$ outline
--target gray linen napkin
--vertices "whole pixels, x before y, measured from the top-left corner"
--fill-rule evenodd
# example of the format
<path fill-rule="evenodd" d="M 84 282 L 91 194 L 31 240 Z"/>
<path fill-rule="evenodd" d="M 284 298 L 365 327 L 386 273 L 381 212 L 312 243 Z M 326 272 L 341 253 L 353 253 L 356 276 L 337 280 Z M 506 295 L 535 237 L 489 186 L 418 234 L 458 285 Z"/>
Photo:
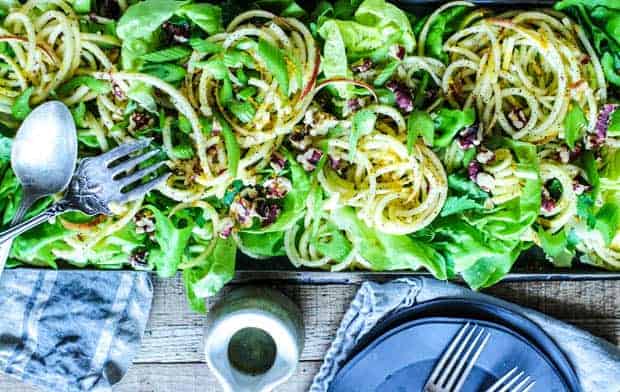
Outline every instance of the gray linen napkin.
<path fill-rule="evenodd" d="M 351 351 L 364 335 L 370 331 L 383 316 L 416 304 L 440 298 L 455 297 L 483 300 L 508 308 L 525 316 L 538 325 L 551 337 L 565 354 L 575 370 L 584 392 L 620 392 L 620 350 L 606 341 L 574 327 L 533 310 L 523 307 L 449 283 L 427 278 L 405 278 L 382 284 L 367 282 L 362 285 L 344 316 L 335 338 L 325 356 L 324 361 L 310 388 L 310 392 L 326 392 L 332 380 Z"/>
<path fill-rule="evenodd" d="M 130 365 L 142 338 L 150 310 L 153 293 L 151 279 L 148 273 L 124 271 L 92 271 L 15 269 L 4 271 L 0 280 L 0 370 L 23 381 L 53 392 L 110 391 L 112 385 L 120 381 Z"/>

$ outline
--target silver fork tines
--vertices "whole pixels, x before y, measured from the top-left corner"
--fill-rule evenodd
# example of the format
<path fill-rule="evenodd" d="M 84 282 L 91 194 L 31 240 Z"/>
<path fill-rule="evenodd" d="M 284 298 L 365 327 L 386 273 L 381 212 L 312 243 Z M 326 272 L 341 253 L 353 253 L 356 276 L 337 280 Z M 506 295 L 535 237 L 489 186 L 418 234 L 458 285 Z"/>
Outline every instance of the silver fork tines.
<path fill-rule="evenodd" d="M 526 376 L 524 372 L 519 370 L 516 366 L 508 372 L 494 383 L 486 392 L 527 392 L 531 390 L 536 383 L 530 376 Z"/>
<path fill-rule="evenodd" d="M 79 164 L 66 196 L 69 202 L 78 206 L 83 211 L 90 214 L 110 213 L 108 207 L 109 203 L 124 203 L 138 199 L 168 178 L 169 173 L 163 174 L 143 184 L 137 185 L 133 189 L 127 190 L 129 186 L 137 183 L 163 166 L 166 162 L 159 162 L 145 168 L 137 169 L 138 165 L 155 156 L 159 152 L 154 150 L 135 156 L 130 155 L 148 147 L 152 139 L 144 139 L 134 143 L 121 145 L 97 157 L 83 159 Z"/>
<path fill-rule="evenodd" d="M 482 352 L 491 335 L 483 328 L 468 322 L 459 331 L 439 360 L 427 381 L 424 388 L 424 392 L 459 392 Z"/>

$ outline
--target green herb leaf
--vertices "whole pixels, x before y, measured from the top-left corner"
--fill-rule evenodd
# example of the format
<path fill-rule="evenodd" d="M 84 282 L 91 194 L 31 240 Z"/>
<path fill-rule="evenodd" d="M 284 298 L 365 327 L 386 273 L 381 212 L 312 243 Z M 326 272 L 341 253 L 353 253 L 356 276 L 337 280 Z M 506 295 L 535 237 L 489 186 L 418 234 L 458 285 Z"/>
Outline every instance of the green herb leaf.
<path fill-rule="evenodd" d="M 71 112 L 77 127 L 82 128 L 86 127 L 84 122 L 85 120 L 86 108 L 85 104 L 82 100 L 76 107 L 72 108 Z"/>
<path fill-rule="evenodd" d="M 145 73 L 156 77 L 164 81 L 169 83 L 173 83 L 178 82 L 184 80 L 186 73 L 186 71 L 184 67 L 174 64 L 150 64 L 142 67 L 141 71 Z"/>
<path fill-rule="evenodd" d="M 228 76 L 223 79 L 223 83 L 219 93 L 220 100 L 223 105 L 226 106 L 232 101 L 233 97 L 233 92 L 232 83 L 229 77 Z"/>
<path fill-rule="evenodd" d="M 577 103 L 573 102 L 564 120 L 564 129 L 566 142 L 569 147 L 573 149 L 576 141 L 580 139 L 586 130 L 587 126 L 587 120 L 583 111 Z"/>
<path fill-rule="evenodd" d="M 409 116 L 407 120 L 407 128 L 408 132 L 407 137 L 407 150 L 410 155 L 414 145 L 419 135 L 422 136 L 425 144 L 432 146 L 434 140 L 435 124 L 431 117 L 427 112 L 421 111 L 414 111 Z"/>
<path fill-rule="evenodd" d="M 101 94 L 105 94 L 112 90 L 109 82 L 103 80 L 97 79 L 89 75 L 80 75 L 75 77 L 74 77 L 67 82 L 61 85 L 57 90 L 58 94 L 63 95 L 67 95 L 71 94 L 79 87 L 84 85 L 94 92 Z"/>
<path fill-rule="evenodd" d="M 161 63 L 179 60 L 183 59 L 191 55 L 191 50 L 185 47 L 181 46 L 175 46 L 148 53 L 141 56 L 143 60 L 155 63 Z"/>
<path fill-rule="evenodd" d="M 607 131 L 609 136 L 620 136 L 620 109 L 617 108 L 611 113 L 608 129 Z"/>
<path fill-rule="evenodd" d="M 245 123 L 249 123 L 253 119 L 255 114 L 255 110 L 253 106 L 248 102 L 233 101 L 228 105 L 228 109 L 242 122 Z"/>
<path fill-rule="evenodd" d="M 228 78 L 228 70 L 224 64 L 223 59 L 219 57 L 213 58 L 205 62 L 199 62 L 195 63 L 195 66 L 204 68 L 203 69 L 212 75 L 214 79 L 219 80 L 223 80 Z"/>
<path fill-rule="evenodd" d="M 281 256 L 285 256 L 286 254 L 284 247 L 284 232 L 280 231 L 274 232 L 255 233 L 243 232 L 239 232 L 240 249 L 246 254 L 251 257 L 258 258 L 268 258 Z"/>
<path fill-rule="evenodd" d="M 581 219 L 585 221 L 588 227 L 594 228 L 596 221 L 596 217 L 594 213 L 594 202 L 591 194 L 585 193 L 578 196 L 577 201 L 577 214 Z"/>
<path fill-rule="evenodd" d="M 181 115 L 180 114 L 177 121 L 178 127 L 184 134 L 188 135 L 192 133 L 192 127 L 190 121 L 185 116 Z"/>
<path fill-rule="evenodd" d="M 427 51 L 427 55 L 429 55 L 445 62 L 447 61 L 447 56 L 443 50 L 443 45 L 444 37 L 457 30 L 459 24 L 463 16 L 467 11 L 468 7 L 462 6 L 458 6 L 447 9 L 436 17 L 429 29 L 425 48 Z"/>
<path fill-rule="evenodd" d="M 240 90 L 237 94 L 237 98 L 240 100 L 245 101 L 256 94 L 258 92 L 257 91 L 256 87 L 252 86 L 247 86 Z"/>
<path fill-rule="evenodd" d="M 358 142 L 361 137 L 370 133 L 374 130 L 375 124 L 378 116 L 372 111 L 368 109 L 361 109 L 354 114 L 352 122 L 352 127 L 349 139 L 349 156 L 350 160 L 353 160 L 356 152 Z"/>
<path fill-rule="evenodd" d="M 174 157 L 178 159 L 185 160 L 193 158 L 195 154 L 192 146 L 189 141 L 184 141 L 183 143 L 179 143 L 175 144 L 172 148 L 172 153 Z"/>
<path fill-rule="evenodd" d="M 34 90 L 34 87 L 29 87 L 20 94 L 14 102 L 11 108 L 11 111 L 14 118 L 18 120 L 24 120 L 31 111 L 32 110 L 29 103 L 32 94 Z"/>
<path fill-rule="evenodd" d="M 202 278 L 194 283 L 192 287 L 197 297 L 207 297 L 215 295 L 227 283 L 233 278 L 235 270 L 236 245 L 231 236 L 227 240 L 219 239 L 211 255 L 209 256 L 207 274 Z"/>
<path fill-rule="evenodd" d="M 153 91 L 152 87 L 142 82 L 133 82 L 127 92 L 127 96 L 132 100 L 148 111 L 152 113 L 157 114 L 157 105 L 153 96 Z"/>
<path fill-rule="evenodd" d="M 373 82 L 375 86 L 383 86 L 392 76 L 397 67 L 400 65 L 400 61 L 392 61 L 386 65 L 380 72 Z"/>
<path fill-rule="evenodd" d="M 0 134 L 0 163 L 6 163 L 10 161 L 11 152 L 12 144 L 12 139 Z"/>
<path fill-rule="evenodd" d="M 239 162 L 241 153 L 239 145 L 231 128 L 230 125 L 220 113 L 216 112 L 215 114 L 216 118 L 219 123 L 222 130 L 221 133 L 224 139 L 224 142 L 227 154 L 228 168 L 231 177 L 234 178 L 237 176 Z"/>
<path fill-rule="evenodd" d="M 353 248 L 352 244 L 338 227 L 333 222 L 328 222 L 328 224 L 322 226 L 316 236 L 311 237 L 310 242 L 315 249 L 323 255 L 328 257 L 333 260 L 340 262 L 344 261 L 351 252 Z"/>
<path fill-rule="evenodd" d="M 361 256 L 371 264 L 373 270 L 389 271 L 410 269 L 415 270 L 423 266 L 439 279 L 447 279 L 446 266 L 444 258 L 427 244 L 407 236 L 388 235 L 370 228 L 356 216 L 355 211 L 350 207 L 342 207 L 333 212 L 331 221 L 340 229 L 348 233 L 353 242 L 353 247 L 360 252 Z"/>
<path fill-rule="evenodd" d="M 89 13 L 91 10 L 91 1 L 89 0 L 74 0 L 73 3 L 73 8 L 77 14 L 78 13 L 82 14 Z"/>
<path fill-rule="evenodd" d="M 288 96 L 289 90 L 289 78 L 288 71 L 284 55 L 281 50 L 263 39 L 260 39 L 259 42 L 257 52 L 266 67 L 272 74 L 277 81 L 281 92 L 283 95 Z"/>
<path fill-rule="evenodd" d="M 574 244 L 569 241 L 569 235 L 567 235 L 567 229 L 565 228 L 555 234 L 547 232 L 547 231 L 539 227 L 538 234 L 540 240 L 542 249 L 555 266 L 560 267 L 571 267 L 575 254 Z"/>
<path fill-rule="evenodd" d="M 229 68 L 239 68 L 244 66 L 251 69 L 255 68 L 254 59 L 247 53 L 243 51 L 231 49 L 225 52 L 223 58 L 224 65 Z"/>
<path fill-rule="evenodd" d="M 488 198 L 488 193 L 484 192 L 479 186 L 468 178 L 463 175 L 459 174 L 452 174 L 448 176 L 448 188 L 460 194 L 466 195 L 470 198 L 481 200 Z"/>
<path fill-rule="evenodd" d="M 204 39 L 196 38 L 191 38 L 189 41 L 190 46 L 196 51 L 202 54 L 215 54 L 223 52 L 223 48 L 220 44 L 208 41 Z"/>

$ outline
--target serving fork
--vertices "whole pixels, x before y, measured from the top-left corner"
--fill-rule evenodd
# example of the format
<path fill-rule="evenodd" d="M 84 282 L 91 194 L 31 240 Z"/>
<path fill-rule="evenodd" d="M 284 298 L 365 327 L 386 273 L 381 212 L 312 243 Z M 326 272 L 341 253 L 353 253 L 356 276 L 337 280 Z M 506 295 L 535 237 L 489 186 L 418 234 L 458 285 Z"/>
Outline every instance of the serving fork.
<path fill-rule="evenodd" d="M 96 157 L 89 157 L 81 160 L 63 198 L 35 217 L 11 227 L 0 234 L 0 243 L 7 241 L 36 226 L 66 211 L 80 211 L 89 215 L 113 215 L 109 204 L 114 203 L 122 204 L 138 199 L 167 179 L 170 173 L 164 173 L 142 184 L 142 180 L 154 173 L 166 163 L 160 162 L 144 168 L 139 168 L 140 164 L 155 156 L 159 150 L 154 150 L 134 156 L 131 155 L 145 149 L 150 145 L 151 139 L 144 139 L 134 143 L 121 145 Z"/>
<path fill-rule="evenodd" d="M 468 322 L 461 328 L 437 363 L 434 368 L 424 387 L 424 392 L 456 392 L 460 391 L 462 387 L 487 343 L 490 337 L 490 333 L 483 328 Z"/>
<path fill-rule="evenodd" d="M 508 372 L 494 383 L 486 392 L 528 392 L 535 386 L 535 382 L 530 376 L 526 376 L 524 372 L 519 370 L 516 366 Z"/>

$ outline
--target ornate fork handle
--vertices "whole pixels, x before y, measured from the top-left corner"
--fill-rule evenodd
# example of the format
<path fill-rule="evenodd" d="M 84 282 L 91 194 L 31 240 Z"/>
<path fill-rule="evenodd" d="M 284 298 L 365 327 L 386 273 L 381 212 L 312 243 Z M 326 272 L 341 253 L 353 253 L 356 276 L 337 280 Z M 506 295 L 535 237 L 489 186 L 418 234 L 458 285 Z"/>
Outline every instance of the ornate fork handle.
<path fill-rule="evenodd" d="M 27 231 L 64 212 L 71 210 L 75 210 L 65 200 L 57 202 L 41 213 L 27 220 L 15 225 L 0 233 L 0 244 L 12 239 Z"/>
<path fill-rule="evenodd" d="M 79 164 L 63 199 L 59 201 L 37 216 L 9 228 L 5 231 L 0 233 L 0 244 L 12 239 L 26 231 L 54 217 L 67 211 L 79 211 L 92 216 L 100 214 L 113 215 L 109 207 L 110 203 L 125 203 L 142 198 L 145 194 L 167 179 L 170 173 L 164 173 L 146 182 L 141 181 L 154 173 L 166 163 L 159 162 L 143 168 L 138 166 L 156 155 L 158 151 L 154 150 L 136 156 L 132 155 L 138 151 L 146 148 L 150 143 L 151 139 L 144 139 L 134 143 L 121 145 L 99 156 L 82 159 Z M 131 190 L 123 191 L 127 186 L 131 186 Z"/>

